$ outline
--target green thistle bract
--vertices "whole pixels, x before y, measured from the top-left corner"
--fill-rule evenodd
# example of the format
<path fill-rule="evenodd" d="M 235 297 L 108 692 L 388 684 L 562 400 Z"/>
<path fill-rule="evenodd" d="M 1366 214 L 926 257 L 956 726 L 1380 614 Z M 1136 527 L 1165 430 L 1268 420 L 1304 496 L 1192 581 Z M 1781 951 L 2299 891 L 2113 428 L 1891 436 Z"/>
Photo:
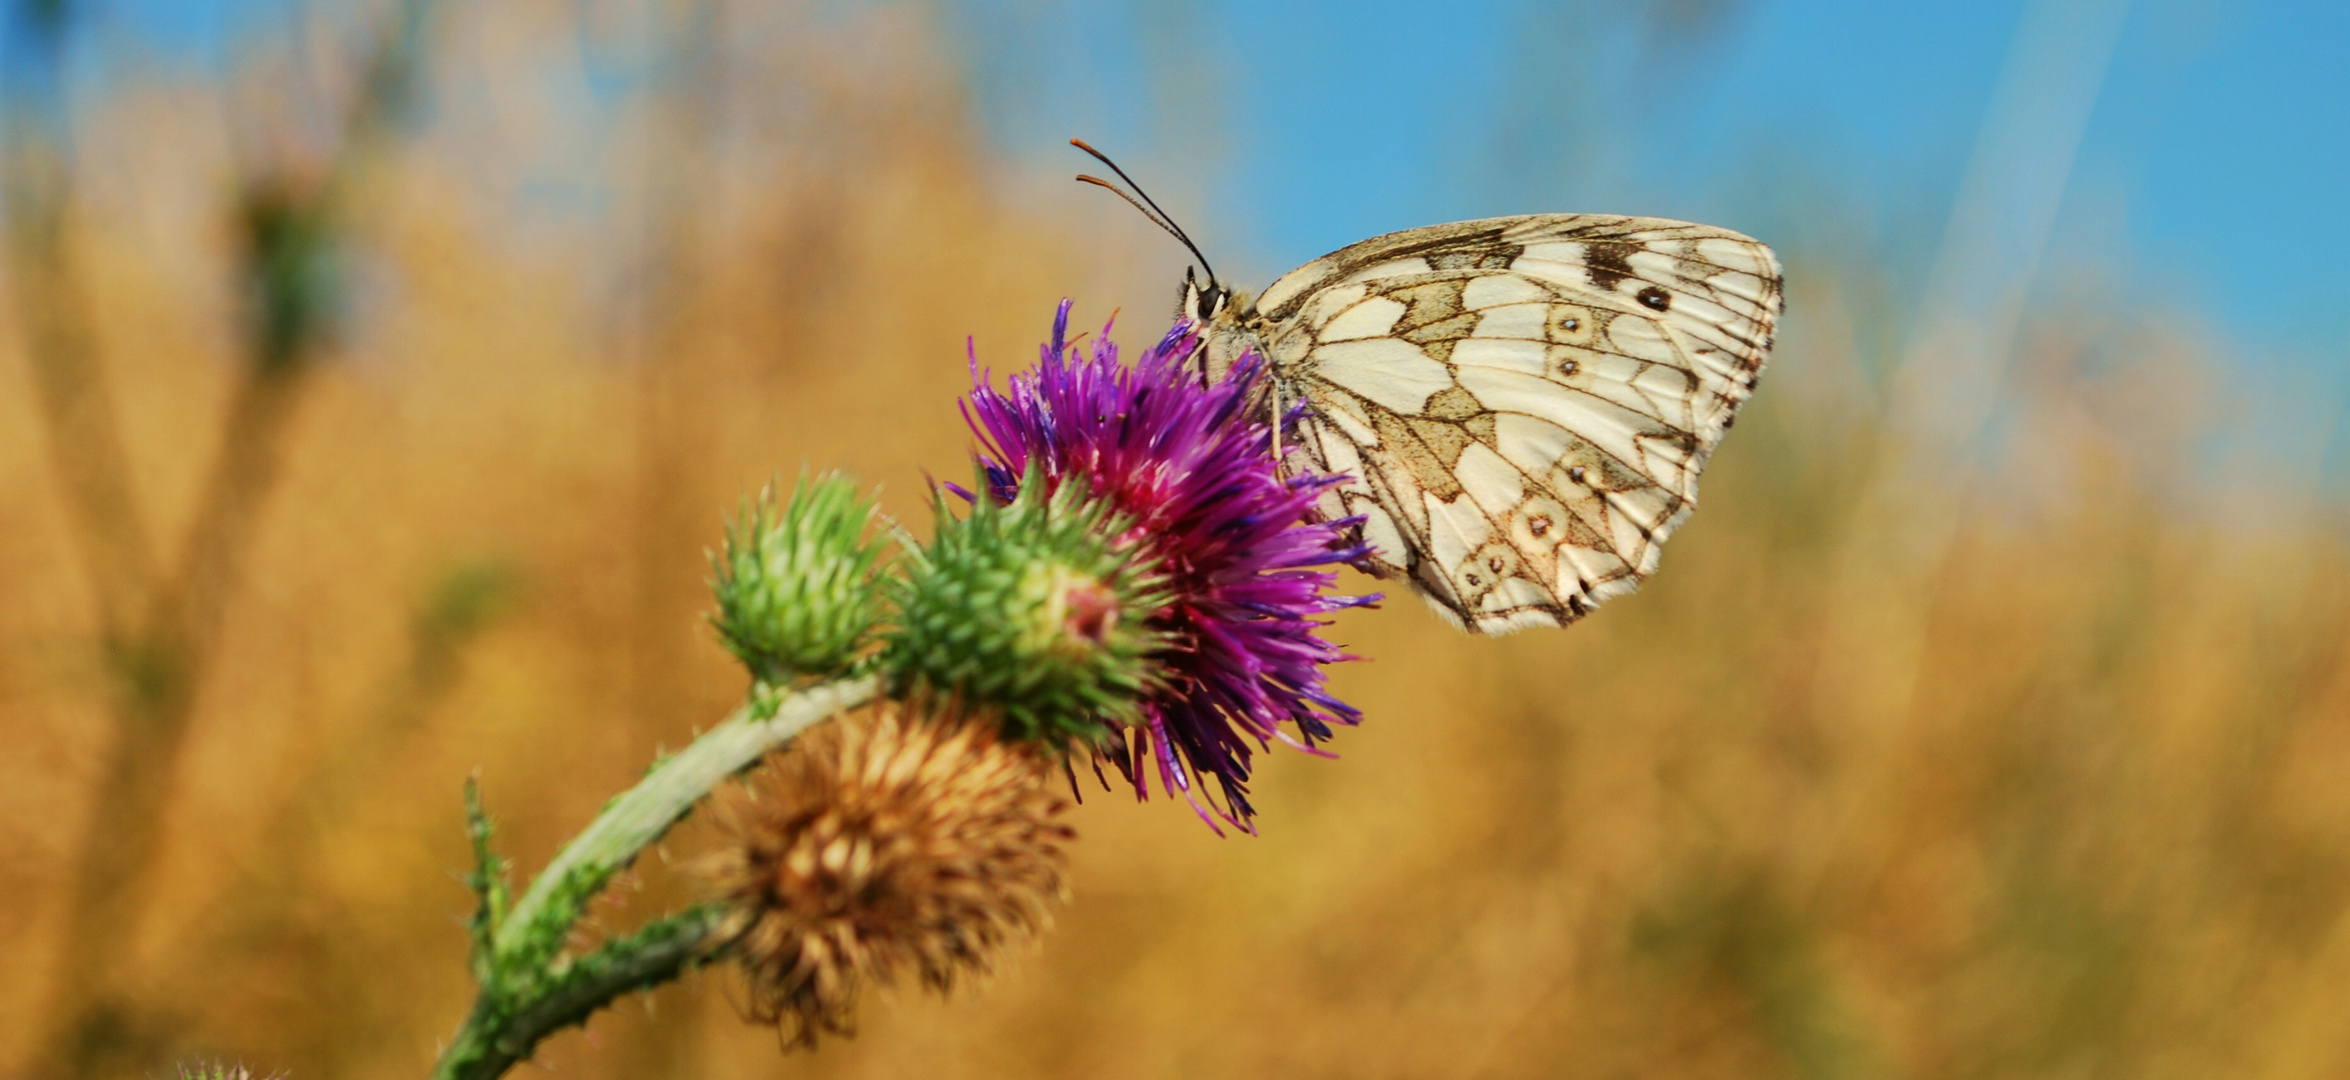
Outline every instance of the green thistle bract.
<path fill-rule="evenodd" d="M 873 572 L 881 546 L 864 535 L 874 510 L 846 478 L 830 472 L 811 481 L 804 476 L 788 501 L 778 506 L 772 484 L 747 503 L 729 527 L 723 552 L 712 555 L 714 593 L 719 607 L 712 620 L 725 645 L 764 683 L 785 684 L 796 678 L 829 676 L 850 668 L 884 615 L 882 589 Z"/>
<path fill-rule="evenodd" d="M 1081 485 L 1066 485 L 1049 496 L 1039 483 L 1008 504 L 982 498 L 959 520 L 940 502 L 936 538 L 898 584 L 899 621 L 881 656 L 894 693 L 935 692 L 998 715 L 1006 738 L 1045 740 L 1057 746 L 1099 742 L 1115 724 L 1133 721 L 1137 700 L 1155 684 L 1146 656 L 1160 643 L 1147 618 L 1165 599 L 1160 575 L 1112 538 L 1123 530 L 1105 507 L 1086 498 Z"/>

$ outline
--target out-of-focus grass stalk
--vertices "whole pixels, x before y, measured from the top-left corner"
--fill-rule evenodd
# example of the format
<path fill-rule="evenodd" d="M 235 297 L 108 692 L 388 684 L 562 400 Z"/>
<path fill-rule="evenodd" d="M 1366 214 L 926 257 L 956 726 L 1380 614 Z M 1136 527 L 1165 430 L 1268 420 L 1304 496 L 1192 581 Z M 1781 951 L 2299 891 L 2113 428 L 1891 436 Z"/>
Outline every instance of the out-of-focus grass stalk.
<path fill-rule="evenodd" d="M 74 529 L 74 544 L 94 591 L 101 636 L 110 657 L 125 656 L 154 573 L 152 553 L 131 487 L 125 451 L 79 287 L 78 271 L 64 233 L 71 206 L 70 156 L 62 74 L 64 32 L 68 14 L 62 0 L 18 0 L 0 69 L 5 72 L 5 139 L 0 148 L 0 184 L 4 184 L 8 256 L 39 403 L 49 439 L 49 456 Z"/>
<path fill-rule="evenodd" d="M 473 974 L 480 989 L 474 1007 L 434 1068 L 434 1080 L 490 1080 L 529 1056 L 544 1037 L 579 1023 L 621 994 L 652 988 L 673 978 L 711 954 L 720 916 L 711 908 L 697 906 L 654 921 L 579 958 L 563 955 L 563 944 L 602 888 L 722 783 L 822 720 L 874 698 L 880 686 L 875 676 L 859 676 L 787 693 L 761 684 L 733 715 L 680 752 L 656 763 L 636 786 L 611 800 L 596 819 L 558 853 L 519 900 L 509 905 L 486 818 L 470 788 L 468 796 L 477 864 L 472 883 L 480 902 L 473 923 Z"/>
<path fill-rule="evenodd" d="M 410 630 L 411 649 L 379 678 L 363 715 L 340 727 L 318 762 L 292 779 L 255 848 L 269 857 L 243 862 L 232 885 L 211 905 L 221 915 L 150 968 L 158 985 L 200 985 L 201 974 L 237 964 L 261 940 L 292 947 L 297 966 L 288 977 L 303 986 L 324 986 L 348 980 L 348 968 L 337 966 L 338 949 L 321 945 L 333 937 L 333 926 L 311 916 L 305 901 L 318 895 L 331 844 L 344 841 L 356 807 L 382 777 L 386 761 L 399 760 L 423 731 L 425 719 L 457 685 L 468 654 L 480 636 L 504 615 L 517 585 L 515 569 L 502 562 L 464 562 L 448 569 L 418 602 Z M 307 1042 L 307 1060 L 333 1062 L 351 1040 L 351 1030 L 366 1025 L 363 1010 L 347 1009 L 332 1013 Z"/>
<path fill-rule="evenodd" d="M 697 484 L 713 435 L 706 388 L 710 354 L 704 321 L 708 299 L 715 171 L 711 143 L 721 126 L 724 68 L 719 8 L 715 0 L 644 4 L 645 48 L 654 76 L 641 134 L 653 148 L 641 158 L 640 276 L 624 346 L 636 386 L 630 568 L 634 617 L 629 620 L 624 655 L 630 713 L 640 722 L 668 731 L 691 721 L 696 698 L 686 676 L 692 669 L 689 638 L 675 632 L 692 611 L 680 604 L 690 594 L 673 587 L 680 554 L 699 549 L 709 501 Z M 680 1016 L 635 1029 L 613 1050 L 634 1068 L 655 1074 L 690 1070 L 684 1061 L 694 1024 Z M 678 1011 L 698 1009 L 697 999 L 676 1004 Z"/>
<path fill-rule="evenodd" d="M 1891 421 L 1845 539 L 1819 675 L 1828 706 L 1879 728 L 1909 711 L 1930 615 L 1921 602 L 1959 528 L 1958 504 L 1942 494 L 1972 475 L 1971 460 L 1997 404 L 2035 273 L 2119 37 L 2130 0 L 2098 0 L 2083 4 L 2039 0 L 2023 14 L 1950 215 L 1917 324 L 1911 329 L 1890 388 Z"/>
<path fill-rule="evenodd" d="M 148 827 L 104 842 L 84 842 L 74 874 L 67 937 L 53 980 L 50 1027 L 39 1072 L 48 1076 L 79 1070 L 80 1046 L 101 1008 L 96 1000 L 127 924 L 129 888 L 148 859 L 163 762 L 154 762 L 151 747 L 176 735 L 167 687 L 159 683 L 146 610 L 157 600 L 153 556 L 131 484 L 125 452 L 65 230 L 72 203 L 68 125 L 62 73 L 68 12 L 64 3 L 22 0 L 13 13 L 6 56 L 6 142 L 0 172 L 5 191 L 10 267 L 49 445 L 49 459 L 74 527 L 74 547 L 92 586 L 103 656 L 121 682 L 115 712 L 115 739 L 88 828 L 92 837 L 106 836 L 130 819 Z"/>
<path fill-rule="evenodd" d="M 715 433 L 708 392 L 713 358 L 708 330 L 713 254 L 725 250 L 724 238 L 711 231 L 720 214 L 712 142 L 723 128 L 726 60 L 723 14 L 717 0 L 641 4 L 643 62 L 651 76 L 639 134 L 650 147 L 631 165 L 644 196 L 633 210 L 638 283 L 631 291 L 617 357 L 633 369 L 633 461 L 628 573 L 632 611 L 621 656 L 629 715 L 652 730 L 673 731 L 693 721 L 700 703 L 691 681 L 693 639 L 675 631 L 691 619 L 690 593 L 675 587 L 682 555 L 699 549 L 706 526 L 710 492 L 701 486 Z M 663 1023 L 631 1027 L 608 1049 L 625 1070 L 664 1075 L 690 1071 L 698 996 L 675 1001 Z"/>
<path fill-rule="evenodd" d="M 5 170 L 10 256 L 55 468 L 76 525 L 76 547 L 96 593 L 103 651 L 116 683 L 113 732 L 72 877 L 67 924 L 36 1054 L 36 1075 L 82 1077 L 100 1068 L 107 1046 L 136 1037 L 141 1025 L 118 970 L 142 909 L 139 886 L 152 859 L 186 729 L 263 507 L 278 478 L 281 454 L 335 302 L 322 274 L 354 184 L 376 155 L 412 95 L 431 0 L 403 0 L 379 42 L 321 183 L 306 190 L 273 175 L 255 186 L 245 205 L 247 277 L 257 307 L 249 336 L 250 362 L 221 428 L 221 442 L 171 573 L 159 575 L 135 494 L 65 230 L 73 202 L 69 118 L 62 76 L 71 8 L 64 0 L 22 0 L 9 59 Z"/>

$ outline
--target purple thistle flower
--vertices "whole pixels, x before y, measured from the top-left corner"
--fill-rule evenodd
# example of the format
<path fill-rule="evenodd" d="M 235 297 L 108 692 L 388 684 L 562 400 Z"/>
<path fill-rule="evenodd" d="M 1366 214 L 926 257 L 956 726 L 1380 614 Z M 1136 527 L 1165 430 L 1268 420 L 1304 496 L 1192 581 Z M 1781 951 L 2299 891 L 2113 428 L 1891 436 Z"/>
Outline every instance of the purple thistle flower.
<path fill-rule="evenodd" d="M 1127 536 L 1167 575 L 1174 599 L 1150 620 L 1171 644 L 1154 658 L 1164 683 L 1141 702 L 1142 722 L 1106 753 L 1145 799 L 1151 771 L 1170 796 L 1180 792 L 1198 809 L 1252 832 L 1246 786 L 1253 750 L 1277 738 L 1315 754 L 1334 723 L 1356 725 L 1360 712 L 1326 693 L 1323 666 L 1350 658 L 1318 635 L 1321 614 L 1378 600 L 1334 594 L 1335 566 L 1361 559 L 1367 551 L 1344 540 L 1350 522 L 1312 522 L 1315 496 L 1340 478 L 1314 475 L 1282 479 L 1270 451 L 1271 428 L 1246 415 L 1263 370 L 1256 356 L 1245 356 L 1221 382 L 1209 386 L 1190 364 L 1199 340 L 1196 327 L 1182 320 L 1131 369 L 1121 364 L 1106 327 L 1087 355 L 1074 351 L 1065 336 L 1071 303 L 1063 300 L 1036 370 L 1011 376 L 1000 394 L 972 356 L 974 389 L 964 404 L 965 418 L 982 444 L 981 459 L 993 499 L 1009 501 L 1031 468 L 1054 488 L 1073 476 L 1131 523 Z M 1202 806 L 1196 782 L 1212 775 L 1227 806 Z"/>

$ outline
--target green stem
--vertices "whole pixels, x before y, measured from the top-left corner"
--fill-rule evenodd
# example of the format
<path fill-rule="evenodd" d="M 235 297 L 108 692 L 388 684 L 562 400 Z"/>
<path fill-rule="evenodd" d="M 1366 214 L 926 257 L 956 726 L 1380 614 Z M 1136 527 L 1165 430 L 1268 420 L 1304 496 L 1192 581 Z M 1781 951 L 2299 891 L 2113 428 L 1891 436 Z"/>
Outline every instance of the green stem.
<path fill-rule="evenodd" d="M 636 786 L 610 801 L 596 820 L 560 851 L 512 909 L 492 938 L 495 966 L 505 972 L 551 960 L 592 896 L 727 778 L 742 771 L 810 725 L 871 699 L 878 691 L 878 679 L 869 676 L 823 684 L 785 696 L 779 703 L 756 693 L 730 717 L 677 754 L 656 763 Z"/>
<path fill-rule="evenodd" d="M 761 686 L 729 718 L 676 754 L 656 762 L 637 785 L 611 800 L 593 822 L 559 852 L 519 901 L 500 917 L 503 894 L 494 858 L 486 850 L 488 824 L 470 797 L 483 905 L 474 968 L 481 988 L 473 1009 L 435 1067 L 434 1080 L 492 1080 L 529 1056 L 544 1037 L 585 1019 L 618 995 L 663 984 L 711 955 L 721 913 L 703 906 L 663 918 L 584 957 L 562 957 L 563 945 L 594 895 L 726 779 L 744 770 L 809 727 L 877 696 L 877 677 L 849 678 L 788 693 Z"/>
<path fill-rule="evenodd" d="M 509 1002 L 484 994 L 433 1072 L 433 1080 L 493 1080 L 531 1055 L 540 1041 L 566 1027 L 583 1024 L 597 1010 L 625 993 L 652 989 L 706 960 L 724 915 L 718 908 L 703 906 L 651 923 L 632 935 L 615 940 L 548 977 L 527 1002 Z"/>

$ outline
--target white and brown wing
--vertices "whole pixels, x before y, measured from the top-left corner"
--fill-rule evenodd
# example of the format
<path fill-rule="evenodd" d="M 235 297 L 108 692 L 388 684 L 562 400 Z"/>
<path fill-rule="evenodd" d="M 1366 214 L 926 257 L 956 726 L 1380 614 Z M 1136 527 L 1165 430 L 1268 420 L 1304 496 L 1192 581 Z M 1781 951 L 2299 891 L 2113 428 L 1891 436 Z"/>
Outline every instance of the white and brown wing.
<path fill-rule="evenodd" d="M 1320 511 L 1331 518 L 1360 515 L 1379 570 L 1403 578 L 1462 627 L 1488 633 L 1571 622 L 1610 596 L 1629 591 L 1657 566 L 1659 546 L 1695 506 L 1698 474 L 1763 369 L 1781 304 L 1780 267 L 1768 247 L 1733 231 L 1658 219 L 1586 215 L 1543 215 L 1464 222 L 1401 232 L 1358 243 L 1283 276 L 1238 317 L 1267 350 L 1283 399 L 1309 402 L 1298 449 L 1317 470 L 1351 474 L 1354 480 L 1327 493 Z"/>

